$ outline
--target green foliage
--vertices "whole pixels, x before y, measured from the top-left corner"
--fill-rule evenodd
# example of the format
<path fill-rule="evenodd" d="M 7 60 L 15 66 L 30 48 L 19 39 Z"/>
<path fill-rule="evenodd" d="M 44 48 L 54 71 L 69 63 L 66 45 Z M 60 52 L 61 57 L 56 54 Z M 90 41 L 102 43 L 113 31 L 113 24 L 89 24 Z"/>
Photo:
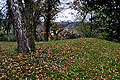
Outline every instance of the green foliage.
<path fill-rule="evenodd" d="M 6 34 L 1 33 L 0 36 L 0 41 L 16 41 L 16 39 L 15 35 L 11 34 L 8 35 Z"/>
<path fill-rule="evenodd" d="M 90 32 L 84 32 L 83 36 L 87 37 L 88 38 L 95 36 L 94 33 L 89 31 Z"/>
<path fill-rule="evenodd" d="M 120 45 L 119 43 L 109 42 L 109 41 L 92 38 L 82 38 L 78 39 L 64 40 L 59 41 L 39 42 L 36 43 L 36 52 L 32 53 L 26 53 L 24 54 L 20 53 L 16 53 L 15 50 L 17 45 L 13 42 L 0 42 L 0 79 L 44 79 L 46 80 L 51 79 L 68 79 L 66 80 L 76 79 L 80 80 L 81 79 L 108 79 L 106 80 L 115 79 L 119 79 L 120 71 L 119 72 L 120 65 L 119 60 L 120 62 Z"/>
<path fill-rule="evenodd" d="M 13 15 L 11 9 L 10 11 L 10 7 L 7 1 L 6 4 L 7 6 L 6 7 L 7 11 L 5 15 L 5 13 L 0 13 L 0 41 L 15 41 L 16 39 L 15 38 L 13 26 L 13 17 L 12 19 Z"/>
<path fill-rule="evenodd" d="M 74 34 L 70 33 L 66 35 L 66 39 L 71 39 L 78 38 L 82 37 L 78 34 Z"/>
<path fill-rule="evenodd" d="M 95 34 L 95 37 L 97 32 L 97 36 L 96 38 L 98 37 L 104 39 L 102 38 L 112 41 L 120 41 L 120 30 L 119 32 L 120 26 L 119 28 L 120 24 L 120 2 L 117 0 L 75 0 L 73 4 L 73 5 L 72 9 L 73 8 L 78 11 L 79 11 L 80 14 L 77 14 L 77 18 L 81 17 L 82 16 L 81 20 L 80 18 L 81 23 L 85 22 L 86 16 L 88 13 L 91 16 L 89 20 L 89 22 L 93 25 L 90 25 L 91 32 L 85 32 L 85 36 L 87 34 L 88 37 L 92 35 L 90 34 L 93 33 Z M 104 31 L 103 29 L 104 27 Z"/>

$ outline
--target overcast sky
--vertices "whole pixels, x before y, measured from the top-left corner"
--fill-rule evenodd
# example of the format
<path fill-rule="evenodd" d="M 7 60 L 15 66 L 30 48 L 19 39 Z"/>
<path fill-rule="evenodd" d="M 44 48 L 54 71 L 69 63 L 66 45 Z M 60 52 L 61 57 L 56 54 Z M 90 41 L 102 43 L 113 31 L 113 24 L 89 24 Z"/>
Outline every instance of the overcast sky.
<path fill-rule="evenodd" d="M 2 7 L 6 5 L 6 0 L 0 0 L 0 11 L 2 8 Z M 3 12 L 7 11 L 5 9 L 5 8 L 1 11 Z"/>
<path fill-rule="evenodd" d="M 76 17 L 75 17 L 77 13 L 78 12 L 74 10 L 69 8 L 68 7 L 68 5 L 62 4 L 61 6 L 65 8 L 67 8 L 69 9 L 64 9 L 59 13 L 58 14 L 58 19 L 57 17 L 55 21 L 59 22 L 62 21 L 69 21 L 73 22 L 76 21 L 80 21 L 78 20 L 80 19 L 76 20 Z M 75 0 L 59 0 L 63 3 L 67 3 L 72 2 Z M 89 21 L 89 18 L 92 16 L 89 14 L 87 14 L 86 19 L 86 21 Z"/>
<path fill-rule="evenodd" d="M 74 15 L 75 14 L 78 12 L 69 8 L 68 7 L 66 4 L 63 4 L 59 7 L 64 7 L 65 9 L 63 9 L 59 14 L 58 12 L 58 17 L 54 20 L 58 22 L 63 21 L 72 21 L 73 22 L 75 18 Z M 63 3 L 73 2 L 75 0 L 59 0 Z M 67 8 L 68 9 L 66 9 L 66 8 Z"/>
<path fill-rule="evenodd" d="M 72 21 L 72 23 L 75 19 L 74 15 L 78 12 L 74 10 L 69 8 L 68 7 L 65 3 L 72 2 L 75 0 L 60 0 L 63 4 L 60 5 L 60 7 L 64 7 L 65 9 L 64 9 L 60 12 L 58 14 L 57 18 L 55 20 L 56 22 L 65 21 Z M 0 0 L 0 8 L 1 10 L 2 6 L 4 6 L 6 1 L 7 0 Z M 66 8 L 67 8 L 68 9 L 66 9 Z"/>

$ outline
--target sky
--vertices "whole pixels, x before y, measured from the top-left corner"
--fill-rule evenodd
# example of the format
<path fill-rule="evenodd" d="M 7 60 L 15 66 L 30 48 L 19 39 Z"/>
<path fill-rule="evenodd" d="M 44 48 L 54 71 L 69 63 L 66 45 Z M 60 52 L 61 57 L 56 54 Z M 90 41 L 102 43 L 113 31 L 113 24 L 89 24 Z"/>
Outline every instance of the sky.
<path fill-rule="evenodd" d="M 55 20 L 56 22 L 65 21 L 69 21 L 73 22 L 75 20 L 75 16 L 74 15 L 78 12 L 74 10 L 69 8 L 68 7 L 65 3 L 73 2 L 75 0 L 59 0 L 64 4 L 60 5 L 60 7 L 64 7 L 64 9 L 60 12 L 58 14 L 57 18 Z M 67 9 L 66 10 L 66 8 L 67 8 Z"/>
<path fill-rule="evenodd" d="M 77 14 L 77 11 L 74 10 L 69 8 L 68 5 L 64 4 L 67 3 L 75 1 L 73 0 L 60 0 L 62 4 L 61 3 L 60 7 L 64 7 L 64 9 L 60 12 L 56 15 L 58 15 L 55 20 L 56 22 L 67 21 L 74 22 L 76 18 L 75 19 L 75 14 Z M 5 5 L 5 1 L 7 0 L 0 0 L 0 11 L 3 5 L 4 6 Z"/>
<path fill-rule="evenodd" d="M 6 5 L 6 0 L 0 0 L 0 11 L 2 8 L 2 7 Z M 5 9 L 5 8 L 1 11 L 3 12 L 7 11 Z"/>

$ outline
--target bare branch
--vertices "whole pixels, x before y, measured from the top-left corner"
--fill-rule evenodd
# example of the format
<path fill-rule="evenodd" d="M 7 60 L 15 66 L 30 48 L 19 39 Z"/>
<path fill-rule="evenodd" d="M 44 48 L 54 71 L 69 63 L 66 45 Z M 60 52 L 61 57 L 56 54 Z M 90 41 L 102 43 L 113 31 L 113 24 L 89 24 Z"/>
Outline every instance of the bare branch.
<path fill-rule="evenodd" d="M 5 8 L 7 4 L 5 4 L 0 10 L 0 12 Z"/>

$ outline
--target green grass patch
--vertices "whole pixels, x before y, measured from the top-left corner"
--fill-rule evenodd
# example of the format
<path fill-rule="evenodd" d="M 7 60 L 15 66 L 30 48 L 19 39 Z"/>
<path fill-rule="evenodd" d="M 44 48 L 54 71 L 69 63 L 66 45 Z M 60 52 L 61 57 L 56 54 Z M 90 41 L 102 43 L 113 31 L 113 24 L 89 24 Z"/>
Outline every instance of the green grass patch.
<path fill-rule="evenodd" d="M 17 44 L 13 42 L 0 42 L 0 80 L 1 78 L 4 79 L 57 79 L 55 80 L 62 79 L 67 80 L 76 79 L 80 80 L 85 79 L 105 79 L 109 80 L 116 79 L 120 79 L 120 44 L 104 40 L 97 39 L 93 38 L 81 38 L 79 39 L 74 39 L 57 41 L 41 42 L 36 42 L 36 52 L 32 53 L 28 53 L 24 54 L 20 53 L 16 53 L 16 48 Z"/>

